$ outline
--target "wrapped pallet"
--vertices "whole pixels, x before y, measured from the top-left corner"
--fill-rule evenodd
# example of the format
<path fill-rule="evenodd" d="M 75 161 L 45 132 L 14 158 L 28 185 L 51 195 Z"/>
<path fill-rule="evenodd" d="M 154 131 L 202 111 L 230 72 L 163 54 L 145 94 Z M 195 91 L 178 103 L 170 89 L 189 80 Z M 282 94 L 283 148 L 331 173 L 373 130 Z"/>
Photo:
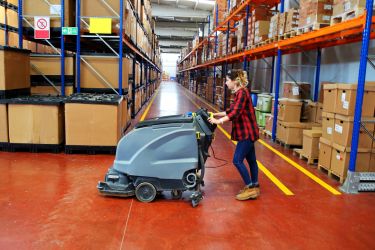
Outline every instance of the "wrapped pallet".
<path fill-rule="evenodd" d="M 24 97 L 18 98 L 10 99 L 8 104 L 9 120 L 9 142 L 13 144 L 35 144 L 60 145 L 64 140 L 64 112 L 63 105 L 64 97 Z"/>
<path fill-rule="evenodd" d="M 312 27 L 312 30 L 315 30 L 330 24 L 332 13 L 332 6 L 333 0 L 300 0 L 299 21 L 299 28 Z"/>
<path fill-rule="evenodd" d="M 0 144 L 9 142 L 8 123 L 8 109 L 7 100 L 3 99 L 0 99 Z"/>
<path fill-rule="evenodd" d="M 80 94 L 74 94 L 65 101 L 65 124 L 66 134 L 65 138 L 67 147 L 82 146 L 106 146 L 115 147 L 122 136 L 126 122 L 124 116 L 127 116 L 127 110 L 123 110 L 124 106 L 123 104 L 124 100 L 122 96 L 114 95 L 81 94 Z"/>

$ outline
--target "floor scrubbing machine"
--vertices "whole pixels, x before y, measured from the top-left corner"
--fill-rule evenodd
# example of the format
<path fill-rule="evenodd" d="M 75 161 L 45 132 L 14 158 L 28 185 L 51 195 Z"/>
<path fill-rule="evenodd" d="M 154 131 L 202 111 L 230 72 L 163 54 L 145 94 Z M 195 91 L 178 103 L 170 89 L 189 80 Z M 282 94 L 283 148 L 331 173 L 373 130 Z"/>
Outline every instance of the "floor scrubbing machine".
<path fill-rule="evenodd" d="M 107 172 L 104 182 L 99 182 L 97 187 L 100 193 L 105 195 L 127 197 L 135 195 L 140 202 L 150 202 L 154 200 L 157 195 L 164 191 L 171 191 L 172 197 L 176 199 L 181 198 L 183 191 L 189 190 L 193 191 L 190 198 L 193 207 L 197 206 L 202 198 L 201 185 L 203 185 L 203 181 L 205 170 L 205 163 L 208 156 L 208 151 L 214 136 L 216 125 L 208 123 L 208 119 L 212 113 L 208 113 L 206 109 L 200 109 L 194 113 L 182 115 L 160 117 L 138 123 L 133 130 L 126 135 L 119 141 L 113 166 Z"/>

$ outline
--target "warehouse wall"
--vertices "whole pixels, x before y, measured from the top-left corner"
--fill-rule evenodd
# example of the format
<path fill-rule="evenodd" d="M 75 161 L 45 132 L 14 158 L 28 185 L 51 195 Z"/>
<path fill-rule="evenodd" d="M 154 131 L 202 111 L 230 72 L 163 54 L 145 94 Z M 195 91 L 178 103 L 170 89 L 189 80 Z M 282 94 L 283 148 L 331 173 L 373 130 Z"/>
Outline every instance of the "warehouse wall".
<path fill-rule="evenodd" d="M 180 55 L 181 54 L 163 53 L 161 55 L 163 71 L 167 72 L 170 76 L 171 77 L 176 77 L 176 66 L 178 59 L 178 58 Z"/>

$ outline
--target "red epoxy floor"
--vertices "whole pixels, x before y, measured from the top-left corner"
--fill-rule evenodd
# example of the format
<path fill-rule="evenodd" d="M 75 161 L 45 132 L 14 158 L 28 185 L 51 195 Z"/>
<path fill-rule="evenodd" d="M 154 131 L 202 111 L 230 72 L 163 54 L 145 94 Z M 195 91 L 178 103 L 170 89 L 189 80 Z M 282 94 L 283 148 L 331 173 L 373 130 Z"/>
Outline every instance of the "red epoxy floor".
<path fill-rule="evenodd" d="M 226 159 L 228 163 L 221 167 L 222 161 L 210 157 L 207 163 L 205 197 L 197 208 L 192 208 L 188 199 L 189 193 L 185 192 L 182 200 L 172 200 L 169 194 L 149 204 L 141 203 L 131 198 L 111 198 L 99 196 L 96 187 L 97 182 L 103 178 L 114 157 L 106 155 L 80 155 L 13 153 L 0 152 L 0 169 L 2 184 L 0 188 L 0 249 L 260 249 L 375 249 L 375 195 L 371 193 L 364 193 L 356 195 L 334 195 L 258 142 L 256 146 L 258 160 L 295 195 L 291 196 L 285 195 L 263 172 L 259 173 L 261 188 L 261 196 L 256 200 L 238 201 L 233 197 L 243 185 L 239 175 L 232 164 L 231 160 L 235 145 L 218 129 L 213 145 L 216 157 Z M 162 84 L 147 117 L 178 114 L 196 110 L 190 98 L 201 107 L 206 105 L 176 83 L 168 82 Z M 338 183 L 316 169 L 295 157 L 291 153 L 264 139 L 268 143 L 289 157 L 332 187 L 338 190 Z M 230 124 L 225 124 L 224 128 L 230 133 Z"/>

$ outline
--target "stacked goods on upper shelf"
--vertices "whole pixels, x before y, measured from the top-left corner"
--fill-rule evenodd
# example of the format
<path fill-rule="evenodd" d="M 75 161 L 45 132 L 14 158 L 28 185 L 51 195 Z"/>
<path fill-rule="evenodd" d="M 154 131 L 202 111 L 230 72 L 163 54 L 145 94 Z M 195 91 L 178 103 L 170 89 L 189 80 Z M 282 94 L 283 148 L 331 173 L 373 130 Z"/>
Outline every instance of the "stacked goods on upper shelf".
<path fill-rule="evenodd" d="M 215 6 L 214 5 L 213 16 L 213 27 L 216 27 L 216 24 L 220 24 L 225 18 L 225 14 L 227 10 L 227 1 L 225 0 L 217 0 Z"/>
<path fill-rule="evenodd" d="M 18 16 L 17 7 L 18 3 L 17 1 L 13 1 L 8 3 L 4 2 L 0 6 L 0 45 L 2 46 L 19 47 L 18 21 Z M 6 37 L 8 37 L 7 41 Z"/>
<path fill-rule="evenodd" d="M 248 35 L 248 45 L 252 45 L 266 40 L 268 35 L 271 17 L 272 17 L 272 11 L 267 7 L 257 7 L 252 10 L 251 14 L 251 18 L 249 18 L 249 29 L 250 31 Z"/>
<path fill-rule="evenodd" d="M 273 39 L 277 37 L 278 36 L 279 26 L 279 21 L 280 15 L 281 14 L 277 13 L 271 17 L 270 24 L 269 32 L 268 37 L 269 39 Z"/>
<path fill-rule="evenodd" d="M 366 5 L 366 1 L 364 0 L 334 0 L 333 3 L 333 11 L 331 19 L 331 25 L 342 22 L 361 15 L 365 12 Z"/>
<path fill-rule="evenodd" d="M 312 30 L 316 30 L 322 28 L 320 27 L 329 26 L 332 13 L 332 6 L 333 0 L 301 0 L 300 4 L 299 17 L 299 24 L 298 29 L 301 29 L 302 33 L 308 32 Z"/>
<path fill-rule="evenodd" d="M 322 130 L 322 137 L 320 141 L 320 146 L 324 149 L 319 157 L 319 165 L 324 168 L 330 171 L 342 180 L 346 178 L 348 167 L 352 135 L 353 131 L 354 113 L 356 98 L 357 84 L 327 84 L 323 85 L 324 91 Z M 359 136 L 356 170 L 360 172 L 375 171 L 374 166 L 370 166 L 370 160 L 372 149 L 374 146 L 371 137 L 370 138 L 362 127 Z M 373 120 L 375 116 L 375 82 L 366 82 L 365 87 L 362 109 L 362 116 L 361 120 Z M 363 123 L 368 131 L 373 134 L 375 129 L 373 123 Z"/>
<path fill-rule="evenodd" d="M 298 26 L 299 22 L 299 11 L 300 10 L 291 8 L 286 13 L 286 20 L 284 33 L 288 33 L 295 30 Z"/>
<path fill-rule="evenodd" d="M 52 29 L 61 27 L 61 11 L 60 13 L 61 7 L 61 0 L 52 0 L 48 1 L 40 0 L 24 0 L 22 4 L 23 12 L 22 14 L 25 16 L 50 16 L 50 26 Z M 71 0 L 66 0 L 64 3 L 64 25 L 71 27 L 75 26 L 74 10 L 75 8 L 75 1 Z M 24 21 L 23 23 L 24 27 L 30 27 L 29 23 L 34 25 L 34 20 L 27 18 L 28 22 Z"/>

